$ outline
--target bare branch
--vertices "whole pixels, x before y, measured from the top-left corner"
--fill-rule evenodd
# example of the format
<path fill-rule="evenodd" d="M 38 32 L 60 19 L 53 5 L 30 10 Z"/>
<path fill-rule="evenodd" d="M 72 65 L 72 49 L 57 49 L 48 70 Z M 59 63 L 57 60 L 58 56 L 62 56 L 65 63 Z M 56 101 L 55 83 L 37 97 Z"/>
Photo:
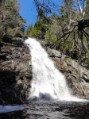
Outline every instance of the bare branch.
<path fill-rule="evenodd" d="M 79 10 L 82 15 L 83 10 L 80 3 L 80 0 L 77 0 Z"/>

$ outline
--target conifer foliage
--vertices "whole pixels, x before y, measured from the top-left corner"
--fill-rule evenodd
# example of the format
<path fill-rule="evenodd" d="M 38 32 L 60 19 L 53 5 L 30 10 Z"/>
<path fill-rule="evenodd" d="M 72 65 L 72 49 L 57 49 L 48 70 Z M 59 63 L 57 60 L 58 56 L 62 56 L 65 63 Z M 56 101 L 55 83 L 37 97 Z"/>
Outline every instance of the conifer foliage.
<path fill-rule="evenodd" d="M 6 37 L 11 38 L 15 36 L 20 36 L 20 38 L 23 34 L 24 26 L 24 21 L 20 15 L 19 14 L 19 7 L 17 1 L 18 0 L 0 0 L 0 40 L 4 39 Z"/>

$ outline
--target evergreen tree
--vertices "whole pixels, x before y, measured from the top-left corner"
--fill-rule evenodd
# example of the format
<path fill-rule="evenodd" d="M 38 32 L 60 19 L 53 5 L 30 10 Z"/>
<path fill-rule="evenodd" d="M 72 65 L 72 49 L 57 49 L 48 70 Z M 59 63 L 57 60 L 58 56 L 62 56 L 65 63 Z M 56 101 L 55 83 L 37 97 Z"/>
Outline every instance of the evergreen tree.
<path fill-rule="evenodd" d="M 39 9 L 38 15 L 38 19 L 34 26 L 33 27 L 31 26 L 28 27 L 27 31 L 27 35 L 31 37 L 35 37 L 40 39 L 44 39 L 45 37 L 45 32 L 47 31 L 47 27 L 49 22 L 49 20 L 45 15 L 43 10 L 41 9 Z"/>
<path fill-rule="evenodd" d="M 75 12 L 73 7 L 74 3 L 74 1 L 72 0 L 63 0 L 63 6 L 61 6 L 60 11 L 62 17 L 61 18 L 63 22 L 64 20 L 64 24 L 67 29 L 70 29 L 72 23 L 75 22 Z"/>
<path fill-rule="evenodd" d="M 19 14 L 19 7 L 17 1 L 18 0 L 3 0 L 1 1 L 0 2 L 0 38 L 3 39 L 5 37 L 11 37 L 9 38 L 16 36 L 17 35 L 22 36 L 23 32 L 22 34 L 24 26 L 23 23 L 24 23 L 22 18 Z"/>

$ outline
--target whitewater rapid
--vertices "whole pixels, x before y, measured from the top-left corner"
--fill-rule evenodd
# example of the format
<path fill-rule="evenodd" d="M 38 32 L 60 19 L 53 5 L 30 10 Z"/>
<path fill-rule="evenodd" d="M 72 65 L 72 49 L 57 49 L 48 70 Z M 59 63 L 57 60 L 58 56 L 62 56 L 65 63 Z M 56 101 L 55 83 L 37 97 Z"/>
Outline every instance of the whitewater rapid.
<path fill-rule="evenodd" d="M 28 47 L 31 53 L 32 59 L 32 77 L 31 88 L 29 92 L 29 98 L 34 98 L 50 100 L 51 99 L 55 100 L 59 100 L 64 101 L 62 100 L 69 101 L 82 101 L 82 99 L 78 99 L 77 97 L 72 96 L 71 92 L 66 82 L 66 78 L 65 77 L 55 66 L 53 62 L 48 56 L 47 52 L 46 51 L 36 39 L 32 38 L 27 38 L 29 39 L 25 40 L 25 43 Z"/>

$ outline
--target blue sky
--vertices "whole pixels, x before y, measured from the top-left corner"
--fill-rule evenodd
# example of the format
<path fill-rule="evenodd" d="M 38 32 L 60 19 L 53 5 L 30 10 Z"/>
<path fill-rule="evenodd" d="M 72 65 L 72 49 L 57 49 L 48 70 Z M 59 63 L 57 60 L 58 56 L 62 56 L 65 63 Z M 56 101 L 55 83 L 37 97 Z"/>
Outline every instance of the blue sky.
<path fill-rule="evenodd" d="M 37 14 L 35 6 L 33 2 L 33 0 L 18 0 L 20 8 L 20 13 L 22 17 L 26 20 L 26 26 L 31 25 L 29 24 L 34 25 L 35 21 L 36 23 L 37 18 Z"/>
<path fill-rule="evenodd" d="M 33 25 L 34 25 L 37 19 L 37 14 L 35 6 L 33 0 L 18 0 L 20 8 L 20 14 L 26 21 L 26 26 Z M 61 1 L 63 0 L 55 0 L 55 2 L 57 5 L 61 5 L 63 3 Z M 59 4 L 59 2 L 60 2 L 60 3 Z"/>

